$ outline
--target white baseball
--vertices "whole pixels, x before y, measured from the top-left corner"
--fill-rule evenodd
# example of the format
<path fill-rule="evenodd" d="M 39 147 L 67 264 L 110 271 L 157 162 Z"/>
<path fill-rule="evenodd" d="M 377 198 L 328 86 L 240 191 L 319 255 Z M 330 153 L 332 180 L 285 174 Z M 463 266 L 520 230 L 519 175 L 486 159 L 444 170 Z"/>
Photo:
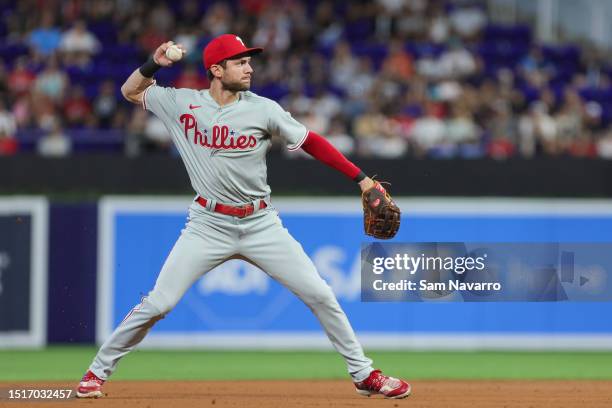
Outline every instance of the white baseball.
<path fill-rule="evenodd" d="M 176 45 L 172 45 L 167 48 L 167 49 L 165 53 L 165 56 L 169 59 L 174 62 L 181 60 L 183 56 L 183 53 L 181 49 Z"/>

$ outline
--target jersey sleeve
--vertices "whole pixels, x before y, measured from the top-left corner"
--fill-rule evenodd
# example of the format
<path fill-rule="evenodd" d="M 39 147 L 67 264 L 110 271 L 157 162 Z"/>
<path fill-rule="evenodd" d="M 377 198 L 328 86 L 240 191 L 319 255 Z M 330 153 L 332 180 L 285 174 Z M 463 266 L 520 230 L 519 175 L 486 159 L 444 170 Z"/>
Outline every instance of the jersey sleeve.
<path fill-rule="evenodd" d="M 154 83 L 144 91 L 142 100 L 144 109 L 150 111 L 163 121 L 170 122 L 176 119 L 176 90 L 173 88 L 159 86 Z"/>
<path fill-rule="evenodd" d="M 279 136 L 286 141 L 288 150 L 297 150 L 302 145 L 306 138 L 308 132 L 305 126 L 293 118 L 291 114 L 283 109 L 279 104 L 270 100 L 269 109 L 268 124 L 269 130 L 272 135 Z"/>

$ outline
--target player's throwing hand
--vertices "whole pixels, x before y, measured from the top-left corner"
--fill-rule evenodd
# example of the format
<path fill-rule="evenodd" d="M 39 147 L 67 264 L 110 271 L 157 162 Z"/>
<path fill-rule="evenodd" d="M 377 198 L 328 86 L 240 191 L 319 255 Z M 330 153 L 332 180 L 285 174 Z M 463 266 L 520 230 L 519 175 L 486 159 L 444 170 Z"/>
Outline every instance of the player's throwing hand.
<path fill-rule="evenodd" d="M 175 61 L 171 60 L 166 54 L 166 52 L 171 46 L 175 45 L 173 41 L 169 41 L 160 45 L 155 51 L 153 55 L 153 59 L 155 63 L 163 67 L 173 66 L 172 65 Z M 175 44 L 182 52 L 184 56 L 186 54 L 186 50 L 183 45 L 179 44 Z"/>

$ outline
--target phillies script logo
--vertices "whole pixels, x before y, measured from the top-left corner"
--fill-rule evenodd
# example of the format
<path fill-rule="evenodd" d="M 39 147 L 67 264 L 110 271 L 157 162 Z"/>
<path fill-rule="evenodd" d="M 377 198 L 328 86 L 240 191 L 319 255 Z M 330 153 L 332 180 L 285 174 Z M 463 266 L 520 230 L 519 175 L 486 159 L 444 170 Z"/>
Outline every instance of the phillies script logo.
<path fill-rule="evenodd" d="M 182 114 L 179 119 L 184 128 L 184 133 L 187 140 L 190 140 L 189 131 L 193 129 L 193 143 L 205 147 L 216 149 L 238 149 L 243 150 L 256 146 L 257 140 L 253 135 L 239 135 L 233 130 L 229 130 L 228 126 L 223 125 L 221 126 L 217 125 L 213 126 L 211 134 L 210 135 L 208 129 L 204 129 L 203 132 L 199 130 L 197 121 L 192 114 Z"/>

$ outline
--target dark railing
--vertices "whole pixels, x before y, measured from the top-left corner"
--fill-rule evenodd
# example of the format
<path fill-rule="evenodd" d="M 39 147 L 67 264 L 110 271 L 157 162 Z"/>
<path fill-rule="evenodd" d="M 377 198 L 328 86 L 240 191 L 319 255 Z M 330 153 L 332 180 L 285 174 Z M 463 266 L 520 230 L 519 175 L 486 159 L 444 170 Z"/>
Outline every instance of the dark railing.
<path fill-rule="evenodd" d="M 612 197 L 612 161 L 544 158 L 535 160 L 514 159 L 505 161 L 485 160 L 374 160 L 354 159 L 355 163 L 370 175 L 377 174 L 380 179 L 390 181 L 393 195 L 414 196 L 506 196 L 529 197 Z M 45 159 L 27 153 L 17 156 L 0 158 L 0 194 L 61 194 L 95 196 L 105 194 L 192 194 L 188 176 L 180 159 L 166 156 L 146 156 L 130 158 L 112 154 L 77 154 L 65 159 Z M 268 158 L 268 179 L 275 195 L 315 194 L 322 195 L 356 194 L 356 186 L 339 173 L 313 160 L 283 158 L 280 154 L 270 154 Z"/>

